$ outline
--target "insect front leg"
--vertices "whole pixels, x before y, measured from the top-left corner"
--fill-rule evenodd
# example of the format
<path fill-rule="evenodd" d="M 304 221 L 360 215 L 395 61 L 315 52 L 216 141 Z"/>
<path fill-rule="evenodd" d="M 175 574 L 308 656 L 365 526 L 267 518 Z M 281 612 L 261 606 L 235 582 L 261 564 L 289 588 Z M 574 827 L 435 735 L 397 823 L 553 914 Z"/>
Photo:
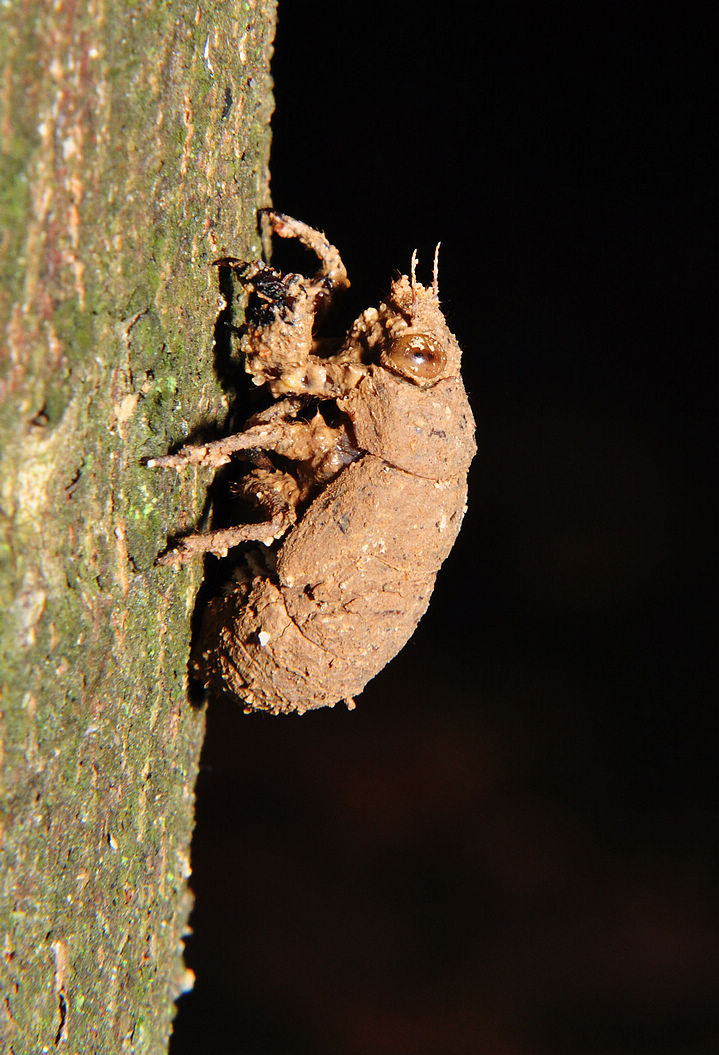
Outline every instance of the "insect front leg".
<path fill-rule="evenodd" d="M 296 238 L 316 255 L 320 262 L 320 268 L 308 283 L 310 287 L 316 294 L 331 292 L 340 289 L 348 288 L 350 284 L 344 264 L 336 247 L 329 242 L 323 233 L 298 220 L 268 208 L 262 212 L 267 218 L 274 233 L 283 238 Z"/>
<path fill-rule="evenodd" d="M 340 367 L 325 354 L 319 356 L 315 331 L 320 318 L 336 294 L 349 285 L 345 267 L 337 250 L 322 233 L 290 217 L 268 210 L 265 214 L 274 232 L 282 238 L 296 238 L 319 258 L 320 267 L 311 278 L 295 273 L 283 275 L 261 262 L 248 264 L 227 260 L 227 264 L 236 269 L 239 280 L 254 292 L 247 310 L 247 327 L 240 346 L 245 358 L 245 367 L 256 385 L 266 384 L 275 397 L 291 394 L 307 394 L 328 398 L 338 395 L 348 385 L 347 363 Z M 353 372 L 348 384 L 357 382 Z"/>

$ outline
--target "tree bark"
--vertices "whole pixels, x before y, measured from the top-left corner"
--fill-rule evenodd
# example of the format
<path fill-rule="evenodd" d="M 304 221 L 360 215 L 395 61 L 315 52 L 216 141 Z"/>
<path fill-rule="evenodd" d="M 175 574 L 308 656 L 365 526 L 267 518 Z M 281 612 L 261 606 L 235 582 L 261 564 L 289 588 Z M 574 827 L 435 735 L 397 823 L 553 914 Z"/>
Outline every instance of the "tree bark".
<path fill-rule="evenodd" d="M 255 209 L 268 203 L 268 163 L 271 92 L 268 69 L 274 26 L 274 0 L 128 3 L 8 0 L 3 9 L 4 78 L 0 90 L 0 229 L 2 241 L 0 403 L 0 633 L 1 659 L 0 756 L 3 801 L 0 924 L 0 1048 L 8 1052 L 155 1053 L 166 1051 L 176 995 L 191 983 L 182 961 L 182 940 L 192 899 L 187 888 L 195 780 L 205 715 L 188 701 L 186 668 L 192 607 L 202 570 L 198 565 L 175 571 L 153 566 L 169 535 L 192 528 L 203 506 L 208 474 L 152 472 L 142 459 L 165 452 L 199 427 L 220 429 L 229 403 L 213 371 L 213 330 L 220 302 L 214 259 L 227 255 L 254 259 L 260 252 Z"/>

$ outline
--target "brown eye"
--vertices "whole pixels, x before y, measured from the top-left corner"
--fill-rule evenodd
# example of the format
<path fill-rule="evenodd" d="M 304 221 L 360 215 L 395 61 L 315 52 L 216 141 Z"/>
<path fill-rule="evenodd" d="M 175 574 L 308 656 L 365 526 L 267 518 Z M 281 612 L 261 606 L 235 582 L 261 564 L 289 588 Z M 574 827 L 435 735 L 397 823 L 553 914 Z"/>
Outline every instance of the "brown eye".
<path fill-rule="evenodd" d="M 446 365 L 446 356 L 440 342 L 430 335 L 420 333 L 402 334 L 393 342 L 388 352 L 386 365 L 404 375 L 423 381 L 431 381 L 438 377 Z"/>

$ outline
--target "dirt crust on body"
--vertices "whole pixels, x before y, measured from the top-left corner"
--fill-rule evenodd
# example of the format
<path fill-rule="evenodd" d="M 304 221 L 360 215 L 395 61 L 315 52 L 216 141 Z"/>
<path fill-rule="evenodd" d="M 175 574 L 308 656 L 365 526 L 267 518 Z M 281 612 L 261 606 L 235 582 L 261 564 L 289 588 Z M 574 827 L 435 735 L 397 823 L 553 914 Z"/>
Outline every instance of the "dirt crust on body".
<path fill-rule="evenodd" d="M 224 466 L 234 455 L 264 462 L 244 476 L 242 490 L 267 515 L 260 521 L 186 537 L 160 560 L 177 564 L 203 553 L 226 554 L 230 547 L 261 542 L 268 548 L 263 557 L 248 558 L 248 572 L 208 605 L 191 659 L 195 671 L 209 689 L 233 694 L 247 710 L 295 713 L 353 698 L 408 640 L 428 605 L 438 570 L 452 548 L 466 510 L 468 469 L 475 453 L 474 421 L 460 375 L 461 351 L 439 305 L 436 253 L 431 287 L 416 281 L 414 256 L 410 273 L 395 280 L 386 301 L 362 313 L 342 339 L 329 340 L 316 336 L 318 319 L 349 280 L 338 252 L 321 233 L 280 213 L 268 213 L 275 234 L 298 238 L 319 257 L 320 267 L 315 275 L 281 274 L 262 263 L 229 262 L 252 295 L 241 345 L 247 373 L 277 401 L 251 418 L 241 433 L 152 460 L 153 467 Z"/>

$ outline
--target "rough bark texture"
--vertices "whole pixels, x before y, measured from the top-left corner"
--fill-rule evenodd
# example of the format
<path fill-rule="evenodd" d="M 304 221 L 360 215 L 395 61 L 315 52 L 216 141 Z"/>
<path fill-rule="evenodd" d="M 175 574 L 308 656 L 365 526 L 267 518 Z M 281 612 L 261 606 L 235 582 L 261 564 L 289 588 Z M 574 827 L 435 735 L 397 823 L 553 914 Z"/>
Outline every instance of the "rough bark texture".
<path fill-rule="evenodd" d="M 215 257 L 259 255 L 255 211 L 267 198 L 270 98 L 268 69 L 274 25 L 274 0 L 126 3 L 8 0 L 3 11 L 4 78 L 0 87 L 0 223 L 3 273 L 0 285 L 0 515 L 2 691 L 0 741 L 3 804 L 0 924 L 0 1048 L 9 1052 L 158 1053 L 166 1050 L 175 996 L 186 984 L 181 944 L 191 902 L 187 886 L 195 778 L 205 719 L 187 700 L 186 669 L 193 601 L 202 568 L 156 569 L 153 563 L 169 535 L 191 527 L 203 504 L 207 475 L 151 472 L 141 459 L 164 452 L 197 428 L 222 423 L 228 404 L 213 372 L 213 329 L 219 305 Z"/>

